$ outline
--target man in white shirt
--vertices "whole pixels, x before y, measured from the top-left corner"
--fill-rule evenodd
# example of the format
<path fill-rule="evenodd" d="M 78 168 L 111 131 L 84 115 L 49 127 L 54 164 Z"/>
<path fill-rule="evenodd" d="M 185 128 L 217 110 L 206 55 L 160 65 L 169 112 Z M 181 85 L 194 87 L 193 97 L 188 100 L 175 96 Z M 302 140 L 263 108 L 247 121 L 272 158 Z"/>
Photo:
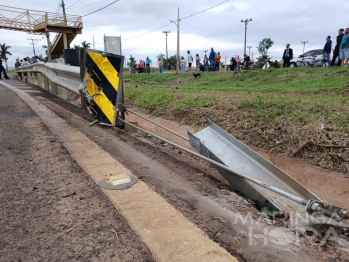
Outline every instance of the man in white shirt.
<path fill-rule="evenodd" d="M 193 62 L 193 58 L 191 54 L 190 55 L 190 50 L 187 51 L 188 55 L 188 59 L 187 57 L 188 65 L 188 70 L 191 71 L 192 64 Z"/>

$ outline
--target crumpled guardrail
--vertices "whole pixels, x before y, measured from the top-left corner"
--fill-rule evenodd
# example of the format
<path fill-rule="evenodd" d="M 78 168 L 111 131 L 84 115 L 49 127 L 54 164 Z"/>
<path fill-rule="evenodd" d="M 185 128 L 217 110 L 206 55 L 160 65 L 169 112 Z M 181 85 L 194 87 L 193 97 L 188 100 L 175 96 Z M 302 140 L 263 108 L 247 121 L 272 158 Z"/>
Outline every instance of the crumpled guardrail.
<path fill-rule="evenodd" d="M 49 63 L 40 62 L 15 69 L 16 73 L 41 73 L 45 77 L 47 77 L 50 81 L 63 88 L 76 94 L 81 94 L 79 93 L 80 81 L 80 67 L 70 66 L 65 65 L 56 63 Z"/>

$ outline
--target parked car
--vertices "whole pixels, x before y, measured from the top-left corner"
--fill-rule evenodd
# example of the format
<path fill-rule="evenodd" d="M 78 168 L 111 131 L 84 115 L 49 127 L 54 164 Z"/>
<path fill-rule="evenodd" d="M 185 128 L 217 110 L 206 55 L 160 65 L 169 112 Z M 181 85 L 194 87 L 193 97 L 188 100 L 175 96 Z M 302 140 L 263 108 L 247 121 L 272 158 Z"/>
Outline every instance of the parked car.
<path fill-rule="evenodd" d="M 290 67 L 297 67 L 302 60 L 303 62 L 303 57 L 306 66 L 308 61 L 311 65 L 312 64 L 314 60 L 320 60 L 320 62 L 323 58 L 323 49 L 315 49 L 317 50 L 312 50 L 308 51 L 301 55 L 297 58 L 293 58 L 291 61 Z M 336 60 L 336 64 L 338 61 L 338 57 Z M 333 55 L 332 53 L 331 58 Z M 313 58 L 314 56 L 315 58 L 315 59 Z"/>
<path fill-rule="evenodd" d="M 299 62 L 303 60 L 304 57 L 304 61 L 312 62 L 313 61 L 313 57 L 315 56 L 315 60 L 321 60 L 323 56 L 323 49 L 315 49 L 317 50 L 312 50 L 308 51 L 301 55 L 297 58 L 293 58 L 291 61 L 290 67 L 297 67 L 297 62 Z"/>

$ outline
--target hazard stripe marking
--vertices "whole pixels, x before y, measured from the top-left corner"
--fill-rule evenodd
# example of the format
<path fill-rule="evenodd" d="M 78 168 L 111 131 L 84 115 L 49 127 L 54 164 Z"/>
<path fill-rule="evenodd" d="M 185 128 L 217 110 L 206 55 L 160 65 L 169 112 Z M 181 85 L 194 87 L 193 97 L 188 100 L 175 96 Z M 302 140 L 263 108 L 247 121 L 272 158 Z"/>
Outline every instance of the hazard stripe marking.
<path fill-rule="evenodd" d="M 93 80 L 89 75 L 90 74 L 86 73 L 86 80 L 87 78 L 86 85 L 86 90 L 91 96 L 94 95 L 93 100 L 98 106 L 102 111 L 105 116 L 107 117 L 110 122 L 110 123 L 114 123 L 115 115 L 114 105 L 112 103 L 104 93 L 99 90 L 99 88 Z"/>
<path fill-rule="evenodd" d="M 118 91 L 119 81 L 118 73 L 107 57 L 102 55 L 102 54 L 91 52 L 87 52 L 95 64 L 100 70 L 104 75 L 116 91 Z"/>

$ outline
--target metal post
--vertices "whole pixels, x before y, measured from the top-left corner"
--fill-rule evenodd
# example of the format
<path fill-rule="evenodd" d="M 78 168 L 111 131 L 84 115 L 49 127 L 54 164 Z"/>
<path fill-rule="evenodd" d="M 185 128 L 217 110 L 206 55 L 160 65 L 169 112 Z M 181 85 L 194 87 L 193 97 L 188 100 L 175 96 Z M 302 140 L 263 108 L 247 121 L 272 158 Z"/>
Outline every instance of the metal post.
<path fill-rule="evenodd" d="M 37 78 L 38 86 L 42 88 L 42 74 L 40 73 L 38 73 L 36 74 Z"/>
<path fill-rule="evenodd" d="M 166 55 L 167 67 L 168 69 L 168 50 L 167 37 L 169 32 L 170 34 L 170 30 L 168 31 L 163 31 L 164 34 L 165 32 L 166 38 Z"/>
<path fill-rule="evenodd" d="M 180 23 L 179 15 L 180 17 L 180 11 L 178 6 L 178 10 L 177 25 L 177 65 L 176 69 L 177 69 L 176 71 L 178 74 L 180 62 L 179 58 L 180 50 L 180 26 L 179 21 Z"/>
<path fill-rule="evenodd" d="M 303 53 L 304 55 L 305 47 L 306 43 L 308 43 L 308 41 L 304 41 L 300 43 L 304 44 L 303 45 Z"/>
<path fill-rule="evenodd" d="M 49 79 L 44 75 L 43 79 L 44 81 L 44 89 L 48 91 L 50 91 L 49 84 Z"/>
<path fill-rule="evenodd" d="M 250 55 L 250 48 L 251 50 L 252 46 L 247 46 L 247 47 L 249 50 L 249 57 Z"/>
<path fill-rule="evenodd" d="M 252 21 L 252 18 L 249 19 L 241 20 L 241 23 L 245 23 L 245 34 L 244 49 L 244 54 L 246 54 L 246 44 L 247 32 L 247 28 L 248 22 Z"/>
<path fill-rule="evenodd" d="M 29 44 L 32 45 L 33 49 L 34 57 L 36 55 L 35 50 L 35 48 L 36 42 L 39 40 L 35 39 L 27 38 L 28 41 L 29 39 L 32 43 Z"/>
<path fill-rule="evenodd" d="M 64 24 L 67 25 L 67 21 L 66 16 L 65 7 L 64 0 L 62 0 L 62 3 L 61 4 L 63 12 Z M 67 35 L 66 33 L 63 33 L 63 37 L 64 49 L 67 49 L 68 48 Z"/>
<path fill-rule="evenodd" d="M 48 54 L 48 60 L 51 60 L 52 59 L 51 54 L 51 46 L 50 37 L 50 33 L 48 32 L 46 32 L 47 43 L 48 51 L 47 56 Z"/>
<path fill-rule="evenodd" d="M 69 91 L 68 90 L 63 88 L 62 86 L 61 89 L 61 98 L 64 100 L 68 101 L 69 99 Z"/>
<path fill-rule="evenodd" d="M 95 49 L 95 45 L 94 34 L 93 37 L 93 49 Z"/>
<path fill-rule="evenodd" d="M 51 83 L 51 93 L 55 95 L 58 95 L 57 86 L 54 82 L 51 81 L 50 85 Z"/>

